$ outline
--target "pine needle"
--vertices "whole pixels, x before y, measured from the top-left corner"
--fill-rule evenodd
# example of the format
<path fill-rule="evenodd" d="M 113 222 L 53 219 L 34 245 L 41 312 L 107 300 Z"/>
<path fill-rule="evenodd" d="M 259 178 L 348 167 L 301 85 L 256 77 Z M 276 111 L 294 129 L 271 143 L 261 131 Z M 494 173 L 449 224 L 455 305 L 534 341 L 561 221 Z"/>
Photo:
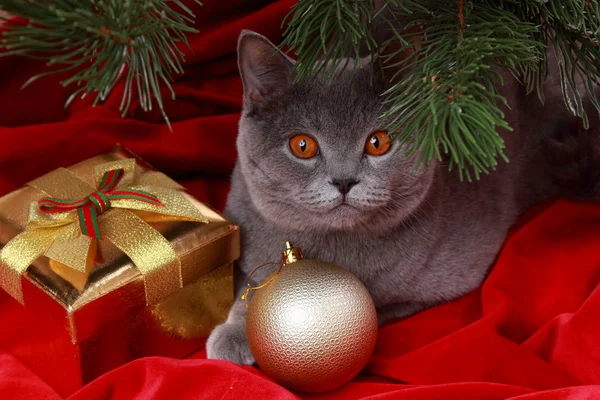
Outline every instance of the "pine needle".
<path fill-rule="evenodd" d="M 173 74 L 182 74 L 183 53 L 177 48 L 177 43 L 185 40 L 185 33 L 197 32 L 191 26 L 195 16 L 180 0 L 55 0 L 51 2 L 44 0 L 0 0 L 0 9 L 24 20 L 7 20 L 0 44 L 0 56 L 18 55 L 47 60 L 48 66 L 59 66 L 48 72 L 32 77 L 24 86 L 45 76 L 68 71 L 70 76 L 61 82 L 65 86 L 76 87 L 65 107 L 76 98 L 94 94 L 94 105 L 105 100 L 123 76 L 125 81 L 120 110 L 123 116 L 127 115 L 133 96 L 133 91 L 137 90 L 142 109 L 149 112 L 156 103 L 169 127 L 171 127 L 162 102 L 161 84 L 173 93 L 170 83 Z"/>

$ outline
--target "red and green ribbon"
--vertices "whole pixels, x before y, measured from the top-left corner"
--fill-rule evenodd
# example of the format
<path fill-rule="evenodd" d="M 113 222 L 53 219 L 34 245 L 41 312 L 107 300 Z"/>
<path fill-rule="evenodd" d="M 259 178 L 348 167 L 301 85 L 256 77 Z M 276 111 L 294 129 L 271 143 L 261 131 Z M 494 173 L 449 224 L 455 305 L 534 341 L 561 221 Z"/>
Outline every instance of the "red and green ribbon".
<path fill-rule="evenodd" d="M 43 199 L 38 202 L 41 211 L 47 213 L 60 213 L 77 210 L 79 217 L 80 229 L 83 234 L 101 240 L 103 239 L 98 224 L 98 217 L 103 213 L 111 209 L 111 200 L 127 199 L 139 201 L 159 206 L 164 206 L 162 202 L 155 196 L 150 193 L 138 190 L 127 188 L 117 188 L 118 185 L 125 173 L 124 169 L 115 169 L 104 173 L 100 186 L 97 191 L 80 200 L 65 200 L 53 198 L 47 198 Z"/>

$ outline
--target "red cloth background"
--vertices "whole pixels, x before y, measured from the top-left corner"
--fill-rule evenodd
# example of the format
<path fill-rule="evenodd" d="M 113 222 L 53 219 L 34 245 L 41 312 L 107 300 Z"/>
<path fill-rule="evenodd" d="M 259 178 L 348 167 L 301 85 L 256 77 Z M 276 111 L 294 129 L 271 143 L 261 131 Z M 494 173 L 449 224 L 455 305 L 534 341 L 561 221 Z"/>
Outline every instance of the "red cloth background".
<path fill-rule="evenodd" d="M 256 369 L 205 359 L 203 351 L 186 360 L 151 358 L 135 361 L 97 379 L 69 398 L 73 400 L 186 399 L 282 399 L 309 398 L 330 400 L 346 398 L 399 399 L 514 399 L 527 400 L 600 399 L 600 206 L 557 200 L 531 211 L 512 232 L 492 272 L 482 288 L 462 298 L 381 329 L 377 349 L 364 374 L 337 391 L 313 396 L 293 394 L 270 381 Z M 280 40 L 280 23 L 294 1 L 238 1 L 236 6 L 227 1 L 205 0 L 202 8 L 195 7 L 201 33 L 190 38 L 193 51 L 187 50 L 185 75 L 176 78 L 177 102 L 166 100 L 167 112 L 173 122 L 173 133 L 166 128 L 157 112 L 144 113 L 135 101 L 126 119 L 119 118 L 119 89 L 103 105 L 93 108 L 89 99 L 76 101 L 68 110 L 62 107 L 69 94 L 54 77 L 41 80 L 23 90 L 19 89 L 26 79 L 45 68 L 41 63 L 14 57 L 0 60 L 0 195 L 19 187 L 27 181 L 58 167 L 69 165 L 120 142 L 158 168 L 179 180 L 196 196 L 222 210 L 235 157 L 235 141 L 241 101 L 241 85 L 237 73 L 235 45 L 241 29 L 254 29 L 276 41 Z M 60 399 L 57 394 L 16 359 L 0 350 L 0 399 Z"/>

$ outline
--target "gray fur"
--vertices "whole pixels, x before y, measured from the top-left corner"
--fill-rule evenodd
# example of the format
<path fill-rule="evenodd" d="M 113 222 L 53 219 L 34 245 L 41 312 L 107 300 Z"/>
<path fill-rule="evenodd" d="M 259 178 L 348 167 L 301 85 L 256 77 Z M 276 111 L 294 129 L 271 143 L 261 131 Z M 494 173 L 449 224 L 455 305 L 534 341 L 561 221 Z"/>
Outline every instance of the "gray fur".
<path fill-rule="evenodd" d="M 326 260 L 346 267 L 367 286 L 376 304 L 380 322 L 397 317 L 404 317 L 470 292 L 482 283 L 504 240 L 508 230 L 522 212 L 532 205 L 559 192 L 547 159 L 549 138 L 553 140 L 560 121 L 575 121 L 566 110 L 558 87 L 551 84 L 544 107 L 532 96 L 526 97 L 522 86 L 509 77 L 502 91 L 514 108 L 506 113 L 515 131 L 503 133 L 511 163 L 501 163 L 495 172 L 474 183 L 461 182 L 455 173 L 448 173 L 445 163 L 434 163 L 425 171 L 412 172 L 415 162 L 404 157 L 402 147 L 380 157 L 364 156 L 363 149 L 367 137 L 381 126 L 378 121 L 383 105 L 380 94 L 383 85 L 376 81 L 372 86 L 368 69 L 361 70 L 352 78 L 349 74 L 327 85 L 317 80 L 293 85 L 290 73 L 292 61 L 279 52 L 262 36 L 244 31 L 239 42 L 240 68 L 245 87 L 244 110 L 240 121 L 237 145 L 239 156 L 225 213 L 241 226 L 243 252 L 238 264 L 237 299 L 245 287 L 247 276 L 255 266 L 279 258 L 286 239 L 301 248 L 307 258 Z M 208 357 L 248 364 L 254 362 L 245 337 L 245 310 L 242 301 L 238 299 L 225 323 L 214 330 L 207 344 Z M 294 133 L 307 133 L 316 138 L 320 146 L 320 154 L 311 160 L 298 159 L 289 151 L 288 140 Z M 331 182 L 336 179 L 353 179 L 358 181 L 345 198 Z M 260 283 L 270 271 L 265 271 L 256 278 Z"/>

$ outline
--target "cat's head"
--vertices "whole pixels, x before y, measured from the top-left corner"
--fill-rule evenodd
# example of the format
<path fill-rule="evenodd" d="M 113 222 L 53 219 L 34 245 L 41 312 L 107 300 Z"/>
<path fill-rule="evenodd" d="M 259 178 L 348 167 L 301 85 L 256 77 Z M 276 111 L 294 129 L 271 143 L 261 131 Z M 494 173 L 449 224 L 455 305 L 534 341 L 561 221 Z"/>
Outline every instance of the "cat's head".
<path fill-rule="evenodd" d="M 415 160 L 407 158 L 397 142 L 390 143 L 387 135 L 380 132 L 382 125 L 379 119 L 384 106 L 381 95 L 382 79 L 370 70 L 367 62 L 353 74 L 349 71 L 329 84 L 319 79 L 308 79 L 293 84 L 292 67 L 294 61 L 280 52 L 265 38 L 253 32 L 243 32 L 240 37 L 238 51 L 239 65 L 244 87 L 244 107 L 239 126 L 238 147 L 240 167 L 252 201 L 265 218 L 284 228 L 308 229 L 314 231 L 336 230 L 382 232 L 396 225 L 413 213 L 424 199 L 433 179 L 433 167 L 415 172 Z"/>

